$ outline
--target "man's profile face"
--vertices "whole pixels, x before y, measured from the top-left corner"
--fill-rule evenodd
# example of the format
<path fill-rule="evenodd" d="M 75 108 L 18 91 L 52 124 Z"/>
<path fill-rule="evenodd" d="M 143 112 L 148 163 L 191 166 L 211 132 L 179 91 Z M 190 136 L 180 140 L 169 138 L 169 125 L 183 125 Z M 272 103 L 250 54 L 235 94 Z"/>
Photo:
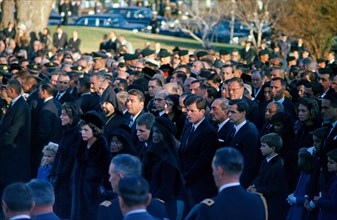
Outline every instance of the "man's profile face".
<path fill-rule="evenodd" d="M 121 177 L 121 175 L 115 171 L 115 166 L 112 162 L 109 167 L 109 181 L 113 190 L 116 194 L 117 190 L 117 188 L 119 181 Z"/>

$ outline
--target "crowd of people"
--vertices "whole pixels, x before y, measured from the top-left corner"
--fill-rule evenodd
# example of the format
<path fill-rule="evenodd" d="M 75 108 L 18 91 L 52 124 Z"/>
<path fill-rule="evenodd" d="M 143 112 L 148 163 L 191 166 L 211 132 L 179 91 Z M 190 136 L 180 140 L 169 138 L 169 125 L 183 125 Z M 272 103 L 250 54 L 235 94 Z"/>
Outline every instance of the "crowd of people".
<path fill-rule="evenodd" d="M 157 42 L 152 50 L 151 43 L 146 42 L 143 49 L 134 50 L 124 37 L 111 32 L 101 44 L 98 51 L 90 53 L 80 53 L 80 44 L 68 43 L 60 25 L 53 38 L 48 38 L 51 47 L 39 40 L 26 44 L 20 44 L 4 32 L 4 46 L 0 47 L 1 112 L 0 137 L 0 185 L 5 217 L 17 214 L 17 207 L 11 205 L 10 195 L 21 192 L 25 204 L 24 215 L 34 217 L 34 188 L 40 188 L 38 183 L 21 184 L 37 177 L 41 182 L 41 190 L 52 186 L 54 194 L 48 204 L 60 219 L 84 220 L 102 219 L 139 219 L 138 213 L 146 219 L 158 218 L 179 219 L 337 219 L 337 213 L 337 75 L 337 64 L 335 60 L 335 52 L 331 51 L 326 59 L 314 60 L 300 38 L 295 46 L 284 36 L 270 49 L 263 43 L 256 51 L 248 40 L 243 50 L 202 50 L 190 51 L 176 47 L 171 51 L 164 48 Z M 79 35 L 73 36 L 74 43 Z"/>

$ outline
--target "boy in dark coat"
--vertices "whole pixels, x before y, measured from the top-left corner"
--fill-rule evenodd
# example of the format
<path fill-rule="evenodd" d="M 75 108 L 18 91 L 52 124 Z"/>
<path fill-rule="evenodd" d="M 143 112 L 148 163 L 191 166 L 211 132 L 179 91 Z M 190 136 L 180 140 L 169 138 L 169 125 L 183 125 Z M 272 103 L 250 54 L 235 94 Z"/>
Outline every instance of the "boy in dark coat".
<path fill-rule="evenodd" d="M 251 192 L 258 192 L 263 194 L 266 199 L 268 207 L 268 219 L 284 219 L 287 212 L 286 195 L 287 190 L 286 187 L 285 177 L 282 158 L 276 153 L 282 148 L 282 139 L 278 134 L 274 133 L 269 133 L 269 134 L 262 136 L 260 140 L 261 142 L 261 152 L 266 158 L 262 163 L 259 170 L 258 174 L 253 183 L 247 190 Z"/>

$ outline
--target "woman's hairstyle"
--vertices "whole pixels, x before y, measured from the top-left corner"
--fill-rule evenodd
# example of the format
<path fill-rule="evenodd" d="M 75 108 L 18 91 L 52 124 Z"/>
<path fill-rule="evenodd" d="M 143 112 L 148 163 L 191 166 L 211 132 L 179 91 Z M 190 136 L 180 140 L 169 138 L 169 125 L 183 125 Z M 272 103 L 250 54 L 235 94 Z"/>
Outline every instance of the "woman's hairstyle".
<path fill-rule="evenodd" d="M 298 102 L 296 107 L 296 111 L 298 114 L 298 108 L 300 104 L 301 104 L 307 107 L 307 108 L 310 113 L 310 120 L 315 122 L 319 120 L 320 120 L 320 111 L 318 103 L 314 98 L 308 97 L 304 97 L 306 98 L 301 98 Z"/>
<path fill-rule="evenodd" d="M 79 121 L 82 113 L 81 109 L 76 105 L 72 103 L 68 102 L 67 102 L 62 105 L 62 111 L 63 109 L 71 120 L 72 118 L 72 125 L 76 125 Z"/>
<path fill-rule="evenodd" d="M 92 123 L 84 121 L 85 120 L 81 119 L 78 124 L 78 125 L 80 128 L 86 125 L 87 125 L 91 128 L 93 132 L 93 136 L 96 137 L 98 137 L 102 135 L 103 133 L 103 129 L 100 129 Z"/>
<path fill-rule="evenodd" d="M 313 168 L 313 157 L 310 152 L 309 152 L 307 148 L 302 148 L 299 150 L 298 157 L 298 165 L 299 169 L 304 171 L 305 172 L 312 172 Z"/>
<path fill-rule="evenodd" d="M 55 156 L 58 150 L 59 146 L 58 144 L 51 142 L 50 142 L 45 146 L 44 147 L 42 151 L 43 154 L 47 153 L 45 152 L 49 152 L 51 153 Z M 41 166 L 47 165 L 45 163 L 44 157 L 42 157 L 41 162 Z"/>

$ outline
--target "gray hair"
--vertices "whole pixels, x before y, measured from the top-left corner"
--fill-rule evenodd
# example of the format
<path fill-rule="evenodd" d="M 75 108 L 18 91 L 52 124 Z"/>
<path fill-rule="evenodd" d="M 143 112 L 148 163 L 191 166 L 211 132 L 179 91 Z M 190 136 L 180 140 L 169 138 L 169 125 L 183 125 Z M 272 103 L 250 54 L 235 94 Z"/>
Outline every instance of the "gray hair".
<path fill-rule="evenodd" d="M 114 169 L 116 173 L 123 173 L 125 177 L 126 176 L 141 176 L 141 164 L 140 160 L 136 157 L 128 154 L 120 154 L 116 156 L 111 160 L 111 164 L 114 164 Z"/>
<path fill-rule="evenodd" d="M 32 190 L 33 200 L 35 202 L 36 206 L 51 205 L 53 205 L 55 201 L 54 189 L 51 183 L 48 183 L 50 182 L 44 180 L 32 179 L 31 181 L 27 183 L 27 186 Z"/>

